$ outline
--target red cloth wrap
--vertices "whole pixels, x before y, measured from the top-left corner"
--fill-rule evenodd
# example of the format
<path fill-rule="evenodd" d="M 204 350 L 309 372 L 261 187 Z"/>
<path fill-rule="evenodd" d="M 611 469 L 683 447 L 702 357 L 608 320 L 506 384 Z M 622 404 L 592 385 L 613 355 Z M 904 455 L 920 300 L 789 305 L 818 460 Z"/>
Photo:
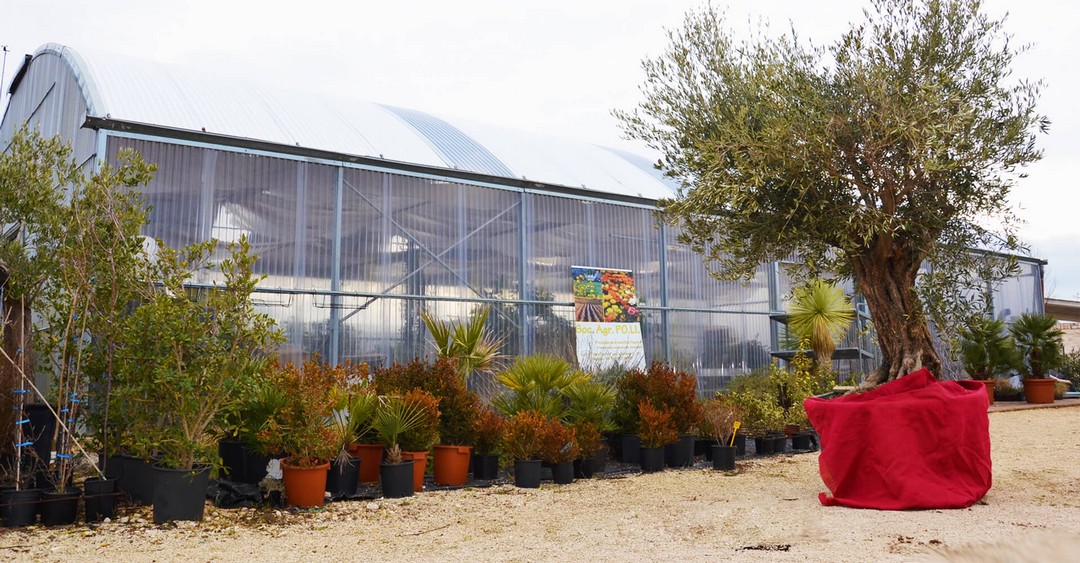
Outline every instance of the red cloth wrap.
<path fill-rule="evenodd" d="M 849 395 L 830 400 L 809 398 L 804 403 L 809 419 L 821 437 L 820 474 L 832 497 L 821 492 L 819 499 L 823 505 L 890 510 L 958 508 L 969 507 L 985 495 L 991 486 L 992 474 L 987 395 L 982 381 L 939 381 L 925 368 L 865 393 Z"/>

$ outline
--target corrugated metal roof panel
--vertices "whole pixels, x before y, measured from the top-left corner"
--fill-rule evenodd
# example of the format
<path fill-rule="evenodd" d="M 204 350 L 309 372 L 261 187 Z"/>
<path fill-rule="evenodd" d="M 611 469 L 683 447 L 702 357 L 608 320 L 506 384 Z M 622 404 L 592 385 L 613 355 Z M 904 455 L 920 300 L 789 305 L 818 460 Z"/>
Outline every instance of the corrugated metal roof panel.
<path fill-rule="evenodd" d="M 37 51 L 58 55 L 71 66 L 87 99 L 90 116 L 304 147 L 338 153 L 498 176 L 653 199 L 672 196 L 675 185 L 639 166 L 642 162 L 594 145 L 556 139 L 489 126 L 441 119 L 422 112 L 361 101 L 344 101 L 318 96 L 279 91 L 225 77 L 209 77 L 198 72 L 122 56 L 73 49 L 49 43 Z"/>
<path fill-rule="evenodd" d="M 420 111 L 384 105 L 385 108 L 399 116 L 429 140 L 437 151 L 455 168 L 506 177 L 514 177 L 514 172 L 508 168 L 485 148 L 463 132 L 445 121 Z"/>

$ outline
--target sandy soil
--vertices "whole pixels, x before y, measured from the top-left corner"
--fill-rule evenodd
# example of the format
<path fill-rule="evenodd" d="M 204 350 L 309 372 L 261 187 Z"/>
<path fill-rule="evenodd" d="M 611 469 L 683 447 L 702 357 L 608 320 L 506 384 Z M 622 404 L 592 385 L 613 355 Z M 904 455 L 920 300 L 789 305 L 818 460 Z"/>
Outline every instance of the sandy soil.
<path fill-rule="evenodd" d="M 319 511 L 303 513 L 267 510 L 219 510 L 208 506 L 205 522 L 154 526 L 146 509 L 132 511 L 115 522 L 88 527 L 0 529 L 0 559 L 104 561 L 369 560 L 497 560 L 501 561 L 584 560 L 856 561 L 967 560 L 1056 561 L 1077 557 L 1080 544 L 1080 444 L 1073 429 L 1080 428 L 1080 407 L 991 413 L 994 486 L 983 500 L 967 510 L 889 512 L 820 506 L 816 495 L 824 489 L 817 472 L 817 454 L 802 454 L 742 462 L 734 475 L 698 469 L 585 481 L 528 491 L 509 487 L 421 493 L 410 499 L 334 503 Z"/>

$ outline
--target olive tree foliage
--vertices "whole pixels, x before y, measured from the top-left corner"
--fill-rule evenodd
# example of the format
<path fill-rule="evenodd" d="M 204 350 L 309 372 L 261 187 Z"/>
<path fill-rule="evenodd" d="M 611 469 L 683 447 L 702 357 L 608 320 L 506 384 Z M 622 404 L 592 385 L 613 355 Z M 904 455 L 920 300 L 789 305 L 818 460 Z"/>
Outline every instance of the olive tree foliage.
<path fill-rule="evenodd" d="M 682 28 L 669 32 L 670 45 L 660 56 L 644 60 L 643 101 L 632 111 L 615 111 L 629 137 L 643 140 L 663 154 L 657 166 L 683 184 L 676 198 L 661 202 L 663 216 L 682 227 L 681 239 L 703 255 L 714 274 L 723 279 L 747 279 L 762 261 L 781 260 L 797 254 L 804 276 L 828 272 L 852 277 L 870 310 L 882 352 L 882 367 L 867 380 L 872 386 L 922 367 L 941 373 L 928 320 L 947 333 L 986 306 L 982 289 L 1014 271 L 1016 262 L 996 254 L 1022 250 L 1007 198 L 1023 167 L 1042 157 L 1034 142 L 1050 123 L 1034 109 L 1042 83 L 1011 79 L 1010 64 L 1025 48 L 1013 46 L 1002 22 L 987 17 L 976 0 L 873 0 L 871 9 L 828 49 L 809 45 L 792 32 L 773 37 L 766 26 L 748 40 L 735 41 L 722 18 L 712 7 L 687 14 Z"/>

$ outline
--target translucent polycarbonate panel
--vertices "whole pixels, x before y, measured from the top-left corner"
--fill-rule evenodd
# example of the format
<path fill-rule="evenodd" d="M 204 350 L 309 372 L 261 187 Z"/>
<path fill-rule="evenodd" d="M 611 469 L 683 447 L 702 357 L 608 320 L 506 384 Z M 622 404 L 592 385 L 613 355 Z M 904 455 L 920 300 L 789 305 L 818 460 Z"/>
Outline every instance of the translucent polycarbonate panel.
<path fill-rule="evenodd" d="M 115 137 L 110 137 L 107 146 L 109 160 L 115 163 L 118 150 L 128 148 L 137 151 L 146 162 L 156 165 L 157 169 L 148 185 L 142 188 L 143 195 L 151 210 L 148 223 L 143 230 L 145 235 L 158 240 L 171 248 L 181 248 L 193 242 L 205 240 L 211 235 L 208 223 L 204 218 L 202 197 L 204 188 L 211 189 L 213 183 L 216 152 L 197 148 L 172 144 Z"/>
<path fill-rule="evenodd" d="M 266 285 L 273 287 L 294 287 L 298 266 L 297 245 L 303 240 L 304 230 L 298 227 L 298 215 L 302 218 L 305 200 L 297 194 L 306 185 L 302 164 L 297 161 L 216 150 L 213 183 L 202 195 L 204 208 L 211 220 L 209 236 L 223 243 L 235 242 L 245 235 L 258 258 L 255 268 L 256 273 L 267 275 Z"/>
<path fill-rule="evenodd" d="M 670 312 L 669 317 L 669 330 L 672 355 L 667 361 L 676 368 L 697 374 L 700 396 L 709 396 L 724 386 L 733 377 L 769 365 L 771 361 L 771 353 L 768 315 L 759 315 L 700 312 Z"/>
<path fill-rule="evenodd" d="M 1021 272 L 1016 276 L 1002 281 L 996 289 L 994 303 L 994 311 L 996 318 L 1011 321 L 1025 313 L 1041 313 L 1043 309 L 1043 303 L 1041 269 L 1038 264 L 1023 261 L 1018 264 Z"/>
<path fill-rule="evenodd" d="M 299 171 L 299 191 L 298 200 L 302 205 L 297 209 L 296 218 L 299 227 L 296 231 L 300 238 L 296 244 L 297 276 L 296 287 L 307 289 L 331 289 L 331 284 L 334 273 L 334 229 L 337 187 L 340 168 L 331 166 L 309 163 L 301 163 Z"/>
<path fill-rule="evenodd" d="M 381 295 L 436 296 L 451 299 L 516 299 L 519 294 L 520 277 L 519 258 L 520 253 L 519 196 L 512 192 L 424 178 L 351 170 L 346 173 L 343 212 L 342 290 Z"/>
<path fill-rule="evenodd" d="M 678 228 L 667 226 L 667 276 L 668 306 L 675 308 L 735 311 L 767 312 L 771 310 L 768 278 L 770 269 L 764 265 L 758 267 L 749 281 L 721 281 L 711 275 L 703 261 L 702 255 L 694 251 L 690 247 L 677 242 Z"/>

